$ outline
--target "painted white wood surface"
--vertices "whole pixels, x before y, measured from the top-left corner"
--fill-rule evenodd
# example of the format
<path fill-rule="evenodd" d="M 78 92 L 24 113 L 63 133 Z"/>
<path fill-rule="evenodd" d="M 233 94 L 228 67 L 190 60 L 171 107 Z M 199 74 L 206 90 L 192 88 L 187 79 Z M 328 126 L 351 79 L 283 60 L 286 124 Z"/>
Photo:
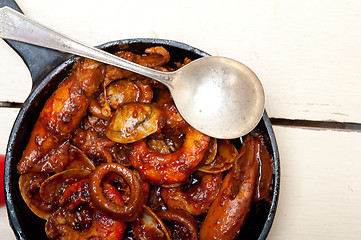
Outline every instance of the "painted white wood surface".
<path fill-rule="evenodd" d="M 278 142 L 281 159 L 281 187 L 279 203 L 274 224 L 269 236 L 269 240 L 300 239 L 336 239 L 361 239 L 361 209 L 360 205 L 361 199 L 361 177 L 360 173 L 361 165 L 361 150 L 359 146 L 361 141 L 361 132 L 351 132 L 301 129 L 275 126 L 275 131 Z"/>
<path fill-rule="evenodd" d="M 186 0 L 177 2 L 134 0 L 75 1 L 17 0 L 18 4 L 28 16 L 51 27 L 92 45 L 96 45 L 113 40 L 140 37 L 162 38 L 176 40 L 190 44 L 214 55 L 223 55 L 237 59 L 252 68 L 260 78 L 264 85 L 267 98 L 266 108 L 270 117 L 293 119 L 320 120 L 361 123 L 361 80 L 361 1 L 357 0 L 302 1 L 294 0 L 260 0 L 250 1 L 226 0 L 222 1 Z M 276 126 L 275 130 L 281 157 L 281 194 L 275 221 L 268 239 L 361 239 L 361 189 L 360 185 L 361 153 L 361 132 L 301 129 Z M 0 39 L 0 101 L 24 102 L 31 88 L 30 75 L 21 59 Z M 0 108 L 0 153 L 5 153 L 6 143 L 18 109 Z M 3 239 L 14 239 L 8 225 L 4 207 L 0 209 L 0 231 Z"/>
<path fill-rule="evenodd" d="M 5 154 L 7 145 L 8 139 L 10 135 L 13 124 L 16 118 L 19 111 L 19 109 L 15 108 L 0 108 L 0 117 L 1 121 L 0 128 L 0 154 Z"/>
<path fill-rule="evenodd" d="M 291 239 L 295 240 L 316 239 L 320 240 L 341 239 L 357 240 L 361 238 L 361 209 L 360 205 L 361 199 L 361 177 L 360 173 L 361 165 L 361 149 L 359 145 L 361 141 L 361 132 L 353 132 L 301 129 L 276 126 L 274 128 L 279 147 L 281 159 L 281 186 L 280 197 L 276 217 L 268 238 L 270 240 L 278 240 Z M 4 240 L 13 239 L 4 206 L 0 210 L 0 231 Z M 5 134 L 1 133 L 0 137 L 4 139 Z M 4 118 L 4 110 L 0 115 Z"/>
<path fill-rule="evenodd" d="M 92 45 L 97 45 L 108 41 L 127 38 L 146 37 L 171 39 L 187 43 L 215 55 L 222 55 L 234 58 L 244 63 L 253 69 L 263 82 L 267 98 L 267 108 L 271 117 L 284 118 L 355 122 L 361 122 L 361 100 L 359 96 L 361 88 L 361 46 L 361 0 L 331 0 L 327 1 L 295 0 L 258 0 L 252 1 L 226 0 L 222 1 L 188 0 L 174 2 L 164 0 L 154 1 L 136 0 L 132 1 L 118 0 L 91 1 L 75 0 L 50 1 L 44 0 L 17 0 L 18 4 L 28 16 L 52 28 Z M 17 101 L 26 97 L 30 89 L 29 81 L 25 66 L 19 63 L 2 42 L 0 46 L 0 68 L 2 72 L 0 84 L 0 98 Z M 13 96 L 11 89 L 19 89 Z M 14 69 L 15 62 L 19 68 Z"/>
<path fill-rule="evenodd" d="M 0 225 L 1 239 L 6 240 L 14 240 L 16 239 L 14 234 L 13 234 L 12 230 L 9 225 L 7 216 L 6 207 L 0 207 Z"/>

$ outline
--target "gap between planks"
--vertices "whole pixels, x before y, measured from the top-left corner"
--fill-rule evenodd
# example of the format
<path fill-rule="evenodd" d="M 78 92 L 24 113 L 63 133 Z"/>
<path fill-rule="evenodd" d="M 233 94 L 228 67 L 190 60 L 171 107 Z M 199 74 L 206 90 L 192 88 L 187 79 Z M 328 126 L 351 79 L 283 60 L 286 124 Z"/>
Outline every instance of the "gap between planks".
<path fill-rule="evenodd" d="M 360 131 L 361 133 L 361 123 L 344 122 L 326 121 L 305 120 L 297 119 L 274 118 L 270 117 L 270 118 L 272 125 L 279 126 L 285 126 L 303 128 L 308 128 L 317 129 L 324 130 L 322 129 L 335 130 L 356 131 Z M 0 108 L 20 108 L 22 107 L 22 103 L 7 102 L 0 102 Z"/>
<path fill-rule="evenodd" d="M 285 126 L 301 128 L 307 128 L 325 130 L 335 130 L 350 131 L 354 131 L 361 132 L 361 123 L 346 122 L 324 121 L 305 120 L 295 119 L 274 118 L 270 118 L 272 125 L 279 126 Z"/>

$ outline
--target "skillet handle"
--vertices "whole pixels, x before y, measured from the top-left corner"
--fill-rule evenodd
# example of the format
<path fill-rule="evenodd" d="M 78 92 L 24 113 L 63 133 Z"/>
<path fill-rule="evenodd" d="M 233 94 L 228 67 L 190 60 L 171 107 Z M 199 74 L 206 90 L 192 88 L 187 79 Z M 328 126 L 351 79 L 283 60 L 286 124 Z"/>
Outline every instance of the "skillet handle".
<path fill-rule="evenodd" d="M 28 68 L 30 72 L 32 79 L 33 84 L 32 89 L 36 88 L 41 81 L 56 67 L 69 58 L 72 55 L 53 50 L 25 43 L 12 40 L 4 39 L 5 42 L 16 51 L 23 60 Z M 22 12 L 16 2 L 12 0 L 0 0 L 0 8 L 7 6 L 12 8 L 17 11 Z M 6 15 L 0 15 L 0 23 L 6 23 Z"/>

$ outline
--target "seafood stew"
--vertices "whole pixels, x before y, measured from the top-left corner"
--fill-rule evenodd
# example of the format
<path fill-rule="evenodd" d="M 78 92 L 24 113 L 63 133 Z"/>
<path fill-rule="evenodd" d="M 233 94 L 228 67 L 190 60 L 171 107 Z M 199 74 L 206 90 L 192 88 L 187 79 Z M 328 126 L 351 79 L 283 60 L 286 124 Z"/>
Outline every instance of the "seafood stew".
<path fill-rule="evenodd" d="M 268 138 L 262 125 L 241 140 L 222 140 L 212 139 L 189 126 L 178 113 L 167 89 L 155 81 L 121 69 L 80 58 L 76 61 L 69 74 L 49 99 L 40 114 L 18 167 L 20 178 L 19 184 L 22 195 L 29 208 L 39 217 L 46 220 L 45 229 L 48 239 L 64 239 L 78 237 L 84 239 L 95 237 L 102 239 L 156 238 L 177 239 L 233 239 L 239 234 L 250 235 L 249 223 L 260 212 L 253 210 L 261 206 L 269 209 L 273 191 L 273 160 Z M 172 61 L 166 48 L 158 46 L 145 49 L 145 53 L 133 53 L 125 50 L 115 53 L 130 60 L 163 71 L 171 71 L 189 62 L 190 58 Z M 223 227 L 211 221 L 222 219 L 223 212 L 235 212 L 240 211 L 233 221 L 226 220 Z M 235 232 L 217 232 L 217 227 L 228 228 L 228 223 Z M 155 223 L 156 229 L 149 229 L 149 218 Z M 210 237 L 210 231 L 216 235 Z M 229 201 L 219 203 L 225 199 Z"/>

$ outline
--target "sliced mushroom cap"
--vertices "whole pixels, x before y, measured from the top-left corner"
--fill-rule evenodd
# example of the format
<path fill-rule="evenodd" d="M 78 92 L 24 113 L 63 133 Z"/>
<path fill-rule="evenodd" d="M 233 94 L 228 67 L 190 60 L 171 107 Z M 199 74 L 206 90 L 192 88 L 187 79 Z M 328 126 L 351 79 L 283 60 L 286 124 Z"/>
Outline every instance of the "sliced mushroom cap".
<path fill-rule="evenodd" d="M 230 169 L 233 165 L 234 160 L 238 153 L 237 149 L 236 148 L 232 143 L 230 140 L 222 139 L 218 139 L 218 147 L 217 154 L 214 160 L 210 163 L 199 168 L 199 171 L 210 173 L 216 173 L 225 171 Z"/>
<path fill-rule="evenodd" d="M 110 139 L 116 142 L 123 143 L 129 143 L 137 141 L 146 137 L 160 130 L 165 125 L 165 120 L 160 109 L 155 106 L 150 104 L 135 103 L 131 103 L 121 107 L 115 114 L 108 127 L 106 131 L 106 136 Z"/>
<path fill-rule="evenodd" d="M 58 204 L 66 188 L 73 184 L 74 183 L 84 179 L 88 177 L 88 176 L 91 172 L 87 170 L 81 169 L 71 169 L 56 174 L 46 179 L 41 186 L 39 192 L 41 197 L 44 201 L 49 203 Z"/>

